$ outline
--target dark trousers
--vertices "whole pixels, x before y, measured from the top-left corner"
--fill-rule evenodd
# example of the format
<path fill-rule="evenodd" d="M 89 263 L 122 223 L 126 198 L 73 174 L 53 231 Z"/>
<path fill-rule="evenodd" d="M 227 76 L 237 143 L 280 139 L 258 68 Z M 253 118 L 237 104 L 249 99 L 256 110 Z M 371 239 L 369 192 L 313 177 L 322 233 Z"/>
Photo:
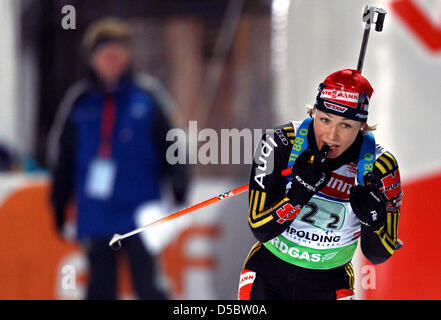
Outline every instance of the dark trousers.
<path fill-rule="evenodd" d="M 122 248 L 116 252 L 109 247 L 109 239 L 89 240 L 85 245 L 89 266 L 89 281 L 86 298 L 89 300 L 115 300 L 117 297 L 117 257 L 124 249 L 127 253 L 133 286 L 136 292 L 138 299 L 145 300 L 158 300 L 166 298 L 163 292 L 156 287 L 155 282 L 155 278 L 156 274 L 154 257 L 147 251 L 139 236 L 135 235 L 126 239 L 122 243 Z"/>
<path fill-rule="evenodd" d="M 276 257 L 259 242 L 252 249 L 246 261 L 242 272 L 252 280 L 248 286 L 239 289 L 239 296 L 241 299 L 262 300 L 332 300 L 339 299 L 340 295 L 352 295 L 354 281 L 352 265 L 349 263 L 343 266 L 327 270 L 315 270 L 302 268 L 288 263 Z"/>

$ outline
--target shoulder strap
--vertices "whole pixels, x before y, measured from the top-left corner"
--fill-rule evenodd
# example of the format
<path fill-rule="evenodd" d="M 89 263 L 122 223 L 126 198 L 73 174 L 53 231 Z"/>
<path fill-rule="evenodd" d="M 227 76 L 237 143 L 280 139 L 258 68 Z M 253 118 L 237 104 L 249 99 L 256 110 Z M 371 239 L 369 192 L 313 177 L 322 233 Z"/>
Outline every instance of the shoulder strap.
<path fill-rule="evenodd" d="M 307 137 L 310 123 L 314 119 L 310 118 L 306 118 L 301 124 L 299 128 L 295 133 L 295 138 L 289 159 L 288 164 L 288 168 L 291 168 L 295 161 L 302 152 L 308 148 L 308 142 Z"/>
<path fill-rule="evenodd" d="M 291 168 L 296 160 L 302 152 L 308 148 L 308 142 L 307 137 L 309 129 L 310 122 L 314 119 L 310 118 L 306 118 L 301 124 L 297 131 L 295 133 L 295 139 L 293 145 L 288 162 L 288 168 Z M 290 174 L 285 176 L 285 181 L 290 182 L 292 178 L 292 174 Z M 294 123 L 293 126 L 295 128 Z"/>
<path fill-rule="evenodd" d="M 364 184 L 363 179 L 364 175 L 373 170 L 375 159 L 375 145 L 376 147 L 374 135 L 372 133 L 368 133 L 363 136 L 363 140 L 362 144 L 358 158 L 357 165 L 357 180 L 358 184 L 362 185 Z"/>

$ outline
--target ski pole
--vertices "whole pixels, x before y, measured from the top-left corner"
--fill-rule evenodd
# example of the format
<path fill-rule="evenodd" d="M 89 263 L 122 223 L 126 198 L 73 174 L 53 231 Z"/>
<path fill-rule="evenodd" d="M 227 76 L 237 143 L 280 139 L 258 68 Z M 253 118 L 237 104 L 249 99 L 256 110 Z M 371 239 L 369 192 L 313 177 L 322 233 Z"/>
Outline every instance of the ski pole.
<path fill-rule="evenodd" d="M 174 219 L 205 207 L 218 202 L 235 196 L 249 189 L 249 185 L 247 184 L 209 199 L 194 205 L 171 214 L 132 231 L 122 235 L 118 234 L 115 234 L 110 241 L 109 245 L 113 250 L 117 250 L 121 248 L 121 240 L 144 231 L 149 228 Z M 287 168 L 280 173 L 284 176 L 291 174 L 291 169 Z"/>
<path fill-rule="evenodd" d="M 357 66 L 357 70 L 361 73 L 363 66 L 366 51 L 369 37 L 371 24 L 375 23 L 375 29 L 377 32 L 381 32 L 383 28 L 384 19 L 387 11 L 381 8 L 369 5 L 366 5 L 363 14 L 362 21 L 365 22 L 364 31 L 358 62 Z M 377 18 L 374 22 L 374 18 L 375 13 L 377 14 Z"/>

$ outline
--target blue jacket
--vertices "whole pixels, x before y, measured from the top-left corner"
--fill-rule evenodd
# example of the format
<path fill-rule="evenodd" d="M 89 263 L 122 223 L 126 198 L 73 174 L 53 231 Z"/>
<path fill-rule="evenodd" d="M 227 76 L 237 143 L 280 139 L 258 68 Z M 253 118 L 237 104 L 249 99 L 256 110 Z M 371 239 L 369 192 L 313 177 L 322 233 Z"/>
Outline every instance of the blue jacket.
<path fill-rule="evenodd" d="M 116 109 L 110 157 L 116 168 L 113 191 L 106 200 L 93 199 L 86 191 L 86 181 L 91 162 L 97 158 L 100 141 L 104 95 L 96 81 L 89 81 L 79 89 L 69 103 L 65 103 L 64 110 L 68 109 L 59 141 L 58 159 L 54 171 L 52 194 L 52 201 L 60 225 L 64 220 L 64 211 L 69 198 L 74 195 L 77 211 L 77 235 L 78 239 L 110 237 L 115 233 L 125 233 L 135 229 L 134 214 L 137 208 L 144 202 L 160 199 L 160 184 L 166 173 L 171 173 L 176 200 L 181 203 L 185 195 L 187 174 L 184 166 L 169 166 L 164 156 L 168 147 L 165 136 L 170 127 L 164 111 L 167 98 L 161 98 L 160 87 L 147 85 L 131 74 L 127 74 L 119 82 L 114 92 Z"/>

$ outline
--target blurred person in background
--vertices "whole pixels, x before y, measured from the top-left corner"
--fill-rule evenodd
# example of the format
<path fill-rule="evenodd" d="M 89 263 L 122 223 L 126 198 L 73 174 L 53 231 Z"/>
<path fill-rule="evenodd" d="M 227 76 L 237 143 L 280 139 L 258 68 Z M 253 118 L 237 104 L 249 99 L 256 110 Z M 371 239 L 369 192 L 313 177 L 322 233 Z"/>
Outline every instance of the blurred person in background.
<path fill-rule="evenodd" d="M 399 169 L 395 157 L 375 141 L 371 132 L 376 128 L 367 123 L 369 103 L 374 89 L 358 70 L 345 69 L 333 73 L 320 84 L 314 107 L 308 109 L 309 117 L 302 121 L 293 121 L 276 128 L 273 136 L 265 135 L 256 151 L 250 174 L 249 191 L 249 226 L 258 241 L 251 250 L 246 260 L 240 277 L 239 290 L 239 299 L 318 299 L 323 300 L 350 299 L 354 297 L 354 271 L 351 263 L 359 238 L 363 254 L 373 264 L 384 263 L 401 245 L 397 235 L 402 194 Z M 290 177 L 282 176 L 281 171 L 287 168 L 293 169 Z"/>
<path fill-rule="evenodd" d="M 87 29 L 83 39 L 83 46 L 90 73 L 87 78 L 69 89 L 61 104 L 50 135 L 55 148 L 51 198 L 57 228 L 62 234 L 67 204 L 73 199 L 76 209 L 76 237 L 84 248 L 89 262 L 89 279 L 87 299 L 117 299 L 117 254 L 109 248 L 108 243 L 114 233 L 126 233 L 138 227 L 147 212 L 139 209 L 149 205 L 155 206 L 161 200 L 161 182 L 167 177 L 172 186 L 175 203 L 182 204 L 185 200 L 188 181 L 187 167 L 180 165 L 169 165 L 166 160 L 167 141 L 166 134 L 170 128 L 169 117 L 174 107 L 171 99 L 159 82 L 147 75 L 136 73 L 132 70 L 131 57 L 132 32 L 126 23 L 116 18 L 105 18 L 94 23 Z M 126 240 L 123 247 L 127 252 L 134 288 L 139 299 L 164 299 L 167 295 L 155 284 L 156 272 L 155 256 L 140 236 L 133 236 Z"/>

